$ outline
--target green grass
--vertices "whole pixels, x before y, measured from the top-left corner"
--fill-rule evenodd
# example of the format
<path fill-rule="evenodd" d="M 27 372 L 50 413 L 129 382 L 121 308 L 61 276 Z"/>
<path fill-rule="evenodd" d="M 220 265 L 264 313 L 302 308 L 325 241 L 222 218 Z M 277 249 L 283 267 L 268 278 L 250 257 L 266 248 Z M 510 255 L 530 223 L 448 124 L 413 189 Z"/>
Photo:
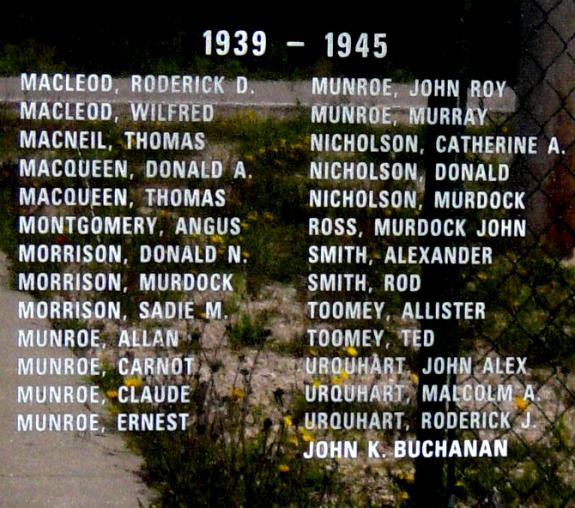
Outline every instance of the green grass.
<path fill-rule="evenodd" d="M 266 340 L 270 335 L 271 332 L 265 328 L 266 319 L 263 314 L 253 317 L 246 313 L 241 313 L 236 323 L 228 326 L 227 333 L 230 346 L 234 349 L 238 349 L 242 347 L 259 347 L 263 346 Z"/>

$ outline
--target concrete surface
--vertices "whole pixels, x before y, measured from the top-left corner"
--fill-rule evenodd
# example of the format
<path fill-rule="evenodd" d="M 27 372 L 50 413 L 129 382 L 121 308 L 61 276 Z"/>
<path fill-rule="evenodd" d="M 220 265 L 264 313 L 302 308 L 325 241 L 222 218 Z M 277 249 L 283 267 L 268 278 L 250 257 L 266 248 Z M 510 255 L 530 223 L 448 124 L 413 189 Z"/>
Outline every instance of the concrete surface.
<path fill-rule="evenodd" d="M 65 376 L 19 376 L 17 370 L 17 358 L 28 356 L 74 356 L 68 349 L 42 348 L 19 348 L 17 342 L 17 330 L 22 325 L 17 318 L 17 302 L 31 298 L 26 294 L 8 289 L 8 280 L 6 256 L 0 252 L 0 387 L 0 507 L 5 508 L 70 508 L 115 507 L 129 508 L 149 505 L 150 493 L 137 475 L 141 459 L 127 450 L 121 435 L 109 433 L 43 432 L 16 432 L 16 414 L 22 413 L 61 411 L 76 413 L 94 410 L 77 403 L 56 405 L 44 404 L 17 404 L 17 385 L 68 384 L 85 382 L 79 377 Z M 31 323 L 30 328 L 48 327 L 50 323 L 39 320 Z"/>

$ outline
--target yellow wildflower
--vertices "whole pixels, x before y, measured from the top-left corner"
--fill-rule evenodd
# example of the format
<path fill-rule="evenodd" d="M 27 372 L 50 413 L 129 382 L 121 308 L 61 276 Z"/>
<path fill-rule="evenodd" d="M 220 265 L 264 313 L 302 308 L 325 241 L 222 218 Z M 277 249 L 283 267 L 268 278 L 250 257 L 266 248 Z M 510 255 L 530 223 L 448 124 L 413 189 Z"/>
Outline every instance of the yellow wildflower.
<path fill-rule="evenodd" d="M 410 376 L 411 381 L 415 384 L 418 384 L 419 382 L 419 377 L 417 373 L 411 373 Z"/>
<path fill-rule="evenodd" d="M 346 348 L 346 352 L 347 352 L 349 356 L 355 357 L 358 356 L 358 352 L 356 348 L 352 346 L 350 346 Z"/>
<path fill-rule="evenodd" d="M 332 384 L 334 385 L 338 385 L 342 384 L 342 379 L 340 376 L 336 375 L 337 376 L 332 376 L 331 381 Z"/>
<path fill-rule="evenodd" d="M 243 400 L 245 396 L 245 393 L 241 388 L 235 387 L 232 390 L 232 396 L 237 399 L 239 400 Z"/>
<path fill-rule="evenodd" d="M 317 387 L 321 386 L 321 380 L 318 378 L 317 378 L 312 381 L 312 386 L 316 388 L 319 388 Z"/>
<path fill-rule="evenodd" d="M 118 395 L 118 391 L 114 389 L 111 389 L 106 391 L 106 396 L 111 399 L 113 399 L 117 397 Z"/>
<path fill-rule="evenodd" d="M 349 379 L 349 374 L 344 368 L 341 372 L 340 377 L 345 380 L 348 379 Z"/>
<path fill-rule="evenodd" d="M 290 471 L 290 469 L 288 465 L 284 464 L 280 464 L 278 467 L 278 471 L 282 473 L 286 473 Z"/>
<path fill-rule="evenodd" d="M 143 380 L 139 377 L 135 376 L 132 376 L 124 378 L 124 385 L 128 387 L 139 387 L 143 385 Z"/>
<path fill-rule="evenodd" d="M 402 500 L 406 500 L 409 499 L 409 494 L 405 491 L 401 491 L 400 493 L 400 497 Z"/>
<path fill-rule="evenodd" d="M 293 424 L 292 418 L 288 415 L 286 415 L 283 417 L 284 425 L 287 427 L 291 427 Z"/>
<path fill-rule="evenodd" d="M 292 436 L 288 438 L 288 442 L 293 445 L 296 446 L 300 445 L 299 444 L 298 439 L 294 436 Z"/>
<path fill-rule="evenodd" d="M 523 411 L 528 407 L 529 403 L 527 400 L 520 396 L 516 396 L 515 399 L 516 406 L 517 406 L 519 410 Z"/>
<path fill-rule="evenodd" d="M 304 428 L 300 428 L 302 429 L 299 429 L 300 434 L 303 440 L 303 441 L 308 442 L 315 440 L 314 439 L 313 435 L 305 429 Z"/>

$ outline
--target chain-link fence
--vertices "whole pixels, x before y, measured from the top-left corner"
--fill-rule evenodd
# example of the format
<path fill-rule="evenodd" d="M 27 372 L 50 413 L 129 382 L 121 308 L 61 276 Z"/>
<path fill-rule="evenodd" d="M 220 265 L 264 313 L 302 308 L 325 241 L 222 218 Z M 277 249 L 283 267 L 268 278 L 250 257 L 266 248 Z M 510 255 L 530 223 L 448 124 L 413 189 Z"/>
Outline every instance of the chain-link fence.
<path fill-rule="evenodd" d="M 476 266 L 433 265 L 423 270 L 424 301 L 485 301 L 486 319 L 463 321 L 421 321 L 421 327 L 435 331 L 436 343 L 420 353 L 417 440 L 446 441 L 448 451 L 453 441 L 508 442 L 508 457 L 491 457 L 487 450 L 482 458 L 448 457 L 416 458 L 414 503 L 418 506 L 572 506 L 575 501 L 575 380 L 573 374 L 575 319 L 575 275 L 572 258 L 575 241 L 575 108 L 573 94 L 575 87 L 575 3 L 571 0 L 523 0 L 520 8 L 521 50 L 516 86 L 516 112 L 506 116 L 489 113 L 489 125 L 481 135 L 520 139 L 536 137 L 537 154 L 516 153 L 491 155 L 455 154 L 450 158 L 433 150 L 438 135 L 478 135 L 472 129 L 431 127 L 427 132 L 425 217 L 464 217 L 477 234 L 458 239 L 460 245 L 483 245 L 493 249 L 493 263 Z M 437 192 L 478 191 L 514 193 L 515 206 L 508 210 L 497 209 L 435 210 L 433 198 Z M 437 181 L 432 169 L 436 163 L 457 164 L 463 160 L 493 168 L 509 165 L 509 178 L 492 177 L 493 182 Z M 466 82 L 470 79 L 466 59 L 465 6 L 461 5 L 461 17 L 452 19 L 459 42 L 456 49 L 445 51 L 451 58 L 443 70 Z M 471 357 L 473 368 L 468 372 L 459 364 L 457 372 L 427 370 L 426 365 L 438 358 L 462 358 Z M 429 106 L 465 107 L 452 98 L 438 98 Z M 450 425 L 447 417 L 426 426 L 430 414 L 452 415 L 456 425 Z M 440 238 L 444 245 L 457 245 L 452 238 Z"/>

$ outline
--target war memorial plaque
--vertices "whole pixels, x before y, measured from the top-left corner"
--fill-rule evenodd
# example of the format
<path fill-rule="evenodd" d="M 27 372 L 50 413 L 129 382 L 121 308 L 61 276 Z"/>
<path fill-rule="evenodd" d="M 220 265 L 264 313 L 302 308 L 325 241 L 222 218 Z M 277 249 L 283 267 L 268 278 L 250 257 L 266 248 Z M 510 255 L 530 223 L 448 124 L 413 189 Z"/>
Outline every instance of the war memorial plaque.
<path fill-rule="evenodd" d="M 8 274 L 5 291 L 18 291 L 18 302 L 5 320 L 3 366 L 10 399 L 7 430 L 20 437 L 2 444 L 1 453 L 8 458 L 30 436 L 121 437 L 141 459 L 153 506 L 568 506 L 573 503 L 574 329 L 575 110 L 573 104 L 575 9 L 570 1 L 525 0 L 502 6 L 495 2 L 448 2 L 440 6 L 382 7 L 372 16 L 333 14 L 332 21 L 258 15 L 166 13 L 114 17 L 98 13 L 90 20 L 51 11 L 19 12 L 2 38 L 2 243 Z M 14 506 L 51 506 L 23 495 L 7 481 L 1 489 Z M 66 461 L 53 451 L 53 468 Z"/>

